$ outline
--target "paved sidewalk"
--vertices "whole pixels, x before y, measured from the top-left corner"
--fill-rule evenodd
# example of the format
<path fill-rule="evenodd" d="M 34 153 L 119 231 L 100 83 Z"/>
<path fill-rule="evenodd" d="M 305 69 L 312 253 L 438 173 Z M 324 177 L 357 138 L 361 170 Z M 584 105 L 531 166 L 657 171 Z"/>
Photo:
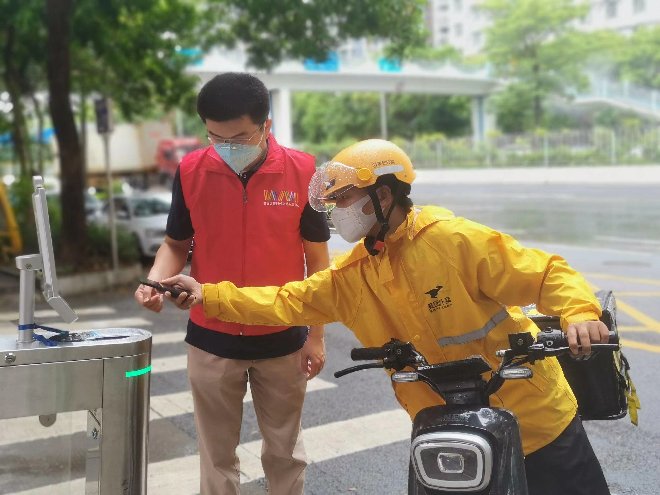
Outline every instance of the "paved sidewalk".
<path fill-rule="evenodd" d="M 583 184 L 642 184 L 647 185 L 660 184 L 660 165 L 631 165 L 629 166 L 606 166 L 538 167 L 500 168 L 468 169 L 418 169 L 416 183 L 433 184 L 461 183 L 488 184 L 570 184 L 574 185 Z"/>

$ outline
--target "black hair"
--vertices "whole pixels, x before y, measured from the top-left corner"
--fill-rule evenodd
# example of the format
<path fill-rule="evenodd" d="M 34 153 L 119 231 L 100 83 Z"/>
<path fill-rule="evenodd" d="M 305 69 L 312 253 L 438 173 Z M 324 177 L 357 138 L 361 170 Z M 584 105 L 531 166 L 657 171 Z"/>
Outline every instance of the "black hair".
<path fill-rule="evenodd" d="M 413 208 L 413 203 L 409 196 L 411 189 L 411 185 L 397 179 L 395 175 L 391 174 L 387 174 L 378 177 L 375 184 L 371 187 L 378 188 L 382 186 L 388 186 L 394 198 L 395 202 L 394 205 L 402 207 L 407 212 Z"/>
<path fill-rule="evenodd" d="M 204 123 L 207 119 L 220 122 L 236 119 L 248 115 L 255 124 L 262 124 L 267 120 L 270 109 L 270 102 L 269 93 L 262 81 L 248 73 L 238 73 L 230 72 L 217 75 L 207 82 L 201 89 L 197 98 L 197 112 Z"/>

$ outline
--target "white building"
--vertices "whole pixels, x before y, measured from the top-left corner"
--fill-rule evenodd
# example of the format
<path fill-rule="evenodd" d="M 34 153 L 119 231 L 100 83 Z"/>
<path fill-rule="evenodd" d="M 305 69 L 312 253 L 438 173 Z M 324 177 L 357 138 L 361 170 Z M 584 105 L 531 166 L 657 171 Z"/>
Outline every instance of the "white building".
<path fill-rule="evenodd" d="M 660 0 L 591 0 L 591 8 L 587 17 L 581 25 L 581 28 L 589 31 L 599 29 L 610 29 L 626 33 L 632 31 L 638 27 L 656 25 L 660 24 Z"/>
<path fill-rule="evenodd" d="M 485 31 L 490 23 L 487 15 L 479 9 L 480 0 L 428 0 L 426 12 L 426 21 L 430 34 L 431 44 L 436 47 L 447 45 L 454 46 L 466 55 L 475 54 L 482 50 L 485 40 Z M 660 0 L 589 0 L 590 10 L 588 14 L 579 24 L 580 29 L 591 31 L 598 29 L 610 29 L 627 33 L 639 27 L 660 24 Z"/>
<path fill-rule="evenodd" d="M 472 54 L 480 52 L 485 40 L 484 30 L 489 24 L 488 18 L 479 8 L 480 0 L 428 0 L 425 18 L 430 35 L 432 46 L 437 47 L 445 45 L 454 46 L 465 54 Z"/>

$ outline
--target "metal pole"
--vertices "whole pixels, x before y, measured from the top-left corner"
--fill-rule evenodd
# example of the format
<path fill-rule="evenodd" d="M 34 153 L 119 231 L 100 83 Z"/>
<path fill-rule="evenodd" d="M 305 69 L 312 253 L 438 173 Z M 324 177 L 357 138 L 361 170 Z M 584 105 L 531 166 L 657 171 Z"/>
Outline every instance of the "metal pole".
<path fill-rule="evenodd" d="M 35 291 L 36 271 L 42 269 L 43 265 L 41 256 L 35 254 L 19 256 L 16 259 L 16 265 L 19 270 L 20 275 L 19 286 L 19 327 L 17 343 L 30 343 L 34 340 L 32 328 L 19 329 L 22 327 L 28 327 L 34 323 Z"/>
<path fill-rule="evenodd" d="M 108 211 L 109 219 L 108 217 L 111 240 L 112 267 L 114 273 L 118 270 L 118 253 L 116 229 L 114 196 L 110 163 L 110 151 L 109 146 L 110 132 L 105 132 L 102 134 L 103 138 L 106 174 L 108 193 Z"/>
<path fill-rule="evenodd" d="M 387 106 L 386 93 L 382 92 L 380 94 L 380 113 L 381 135 L 382 139 L 388 139 L 387 114 Z"/>

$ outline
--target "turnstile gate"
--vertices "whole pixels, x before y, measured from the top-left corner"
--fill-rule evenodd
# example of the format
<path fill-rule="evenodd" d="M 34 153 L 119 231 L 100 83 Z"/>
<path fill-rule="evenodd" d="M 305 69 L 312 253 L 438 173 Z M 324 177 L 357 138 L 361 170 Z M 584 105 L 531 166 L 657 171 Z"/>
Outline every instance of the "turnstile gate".
<path fill-rule="evenodd" d="M 117 494 L 146 495 L 147 443 L 149 412 L 149 401 L 151 336 L 149 332 L 137 329 L 103 329 L 75 334 L 80 341 L 61 343 L 50 348 L 39 342 L 20 344 L 10 337 L 0 337 L 0 388 L 5 396 L 0 405 L 0 420 L 28 416 L 40 416 L 44 423 L 55 414 L 72 411 L 87 410 L 87 434 L 85 494 L 113 495 Z"/>
<path fill-rule="evenodd" d="M 17 337 L 0 336 L 0 420 L 37 415 L 45 427 L 53 423 L 57 414 L 74 411 L 88 411 L 85 461 L 85 493 L 104 495 L 146 495 L 147 474 L 147 445 L 151 359 L 151 334 L 144 330 L 127 328 L 97 329 L 75 333 L 37 325 L 34 320 L 34 301 L 36 273 L 41 271 L 44 298 L 64 321 L 71 322 L 78 317 L 59 294 L 55 268 L 45 192 L 42 177 L 34 177 L 33 201 L 40 253 L 18 257 L 15 262 L 20 272 L 20 305 Z M 54 334 L 49 337 L 36 331 L 40 328 Z"/>

